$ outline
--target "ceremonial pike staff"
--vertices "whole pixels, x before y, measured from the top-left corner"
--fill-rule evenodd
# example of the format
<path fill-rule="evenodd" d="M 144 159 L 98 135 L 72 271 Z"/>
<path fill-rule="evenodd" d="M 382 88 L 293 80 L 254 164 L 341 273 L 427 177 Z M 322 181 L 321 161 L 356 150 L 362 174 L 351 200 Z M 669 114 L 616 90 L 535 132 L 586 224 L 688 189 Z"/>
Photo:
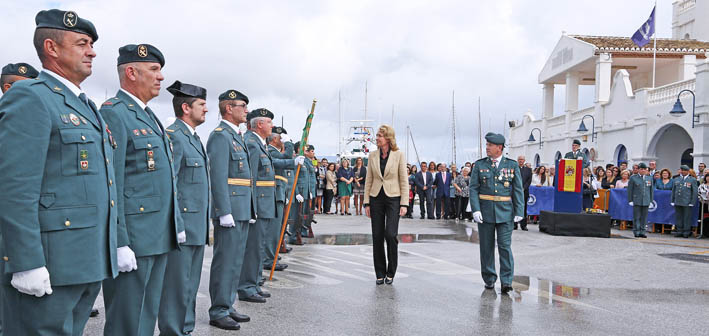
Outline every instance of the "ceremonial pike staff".
<path fill-rule="evenodd" d="M 282 227 L 280 233 L 279 242 L 277 246 L 273 264 L 270 271 L 269 281 L 271 281 L 274 273 L 280 250 L 280 247 L 283 242 L 284 235 L 288 218 L 295 193 L 295 190 L 302 165 L 297 165 L 293 184 L 287 205 L 284 213 Z M 298 155 L 303 156 L 314 114 L 315 105 L 317 101 L 314 98 L 313 100 L 310 112 L 307 117 L 306 122 L 304 126 L 299 148 L 298 149 Z"/>

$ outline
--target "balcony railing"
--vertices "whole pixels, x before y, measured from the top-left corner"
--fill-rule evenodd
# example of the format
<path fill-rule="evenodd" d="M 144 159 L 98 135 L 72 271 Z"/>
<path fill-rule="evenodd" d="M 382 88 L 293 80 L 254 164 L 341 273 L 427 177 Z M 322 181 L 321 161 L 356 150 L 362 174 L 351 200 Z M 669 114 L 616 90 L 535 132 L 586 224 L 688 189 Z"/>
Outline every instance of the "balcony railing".
<path fill-rule="evenodd" d="M 648 89 L 648 105 L 654 105 L 671 103 L 675 101 L 679 92 L 685 89 L 695 90 L 696 79 L 691 79 L 687 80 L 673 83 L 652 89 Z"/>

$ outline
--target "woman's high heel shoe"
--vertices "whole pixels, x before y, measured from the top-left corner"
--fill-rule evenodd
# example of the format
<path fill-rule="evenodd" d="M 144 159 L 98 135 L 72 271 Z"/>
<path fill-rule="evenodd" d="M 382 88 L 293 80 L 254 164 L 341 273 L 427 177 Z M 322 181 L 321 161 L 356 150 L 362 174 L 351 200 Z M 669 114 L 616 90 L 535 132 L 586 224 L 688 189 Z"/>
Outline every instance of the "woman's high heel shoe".
<path fill-rule="evenodd" d="M 384 281 L 386 281 L 382 278 L 376 280 L 376 285 L 380 285 L 384 284 Z"/>
<path fill-rule="evenodd" d="M 391 285 L 392 284 L 394 279 L 389 277 L 386 277 L 385 283 L 389 285 Z"/>

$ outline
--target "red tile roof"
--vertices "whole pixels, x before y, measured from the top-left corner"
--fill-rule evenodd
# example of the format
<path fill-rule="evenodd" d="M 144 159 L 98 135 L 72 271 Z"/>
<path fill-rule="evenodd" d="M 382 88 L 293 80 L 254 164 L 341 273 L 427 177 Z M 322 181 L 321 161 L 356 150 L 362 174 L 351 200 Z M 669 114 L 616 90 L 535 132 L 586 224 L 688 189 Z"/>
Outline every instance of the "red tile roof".
<path fill-rule="evenodd" d="M 588 43 L 594 45 L 599 52 L 624 53 L 631 53 L 635 54 L 648 53 L 651 55 L 653 51 L 653 41 L 641 48 L 636 45 L 629 37 L 596 36 L 569 35 L 569 37 L 577 39 Z M 669 39 L 663 38 L 657 38 L 657 54 L 695 54 L 703 59 L 709 51 L 709 42 L 688 39 L 684 40 Z"/>

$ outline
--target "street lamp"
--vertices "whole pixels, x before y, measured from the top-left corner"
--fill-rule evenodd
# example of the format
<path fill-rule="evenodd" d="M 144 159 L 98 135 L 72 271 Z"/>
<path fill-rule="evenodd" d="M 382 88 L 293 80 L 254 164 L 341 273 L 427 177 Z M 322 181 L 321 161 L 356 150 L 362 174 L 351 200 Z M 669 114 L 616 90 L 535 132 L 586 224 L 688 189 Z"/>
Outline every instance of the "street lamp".
<path fill-rule="evenodd" d="M 581 133 L 584 133 L 588 131 L 584 123 L 584 119 L 589 116 L 592 120 L 591 141 L 595 142 L 597 138 L 597 133 L 595 130 L 595 118 L 591 115 L 584 115 L 582 118 L 581 122 L 577 131 Z"/>
<path fill-rule="evenodd" d="M 695 128 L 695 123 L 699 123 L 699 116 L 695 116 L 695 103 L 696 97 L 693 91 L 688 89 L 684 89 L 678 93 L 677 100 L 674 105 L 672 109 L 669 113 L 674 116 L 679 117 L 686 113 L 684 109 L 680 100 L 681 93 L 687 92 L 691 93 L 693 97 L 692 121 L 692 128 Z"/>
<path fill-rule="evenodd" d="M 536 140 L 533 135 L 533 131 L 538 129 L 540 138 L 539 142 L 539 146 L 540 150 L 543 146 L 543 142 L 542 139 L 541 130 L 538 128 L 533 128 L 530 133 L 530 135 L 528 139 L 529 142 L 535 142 Z"/>

